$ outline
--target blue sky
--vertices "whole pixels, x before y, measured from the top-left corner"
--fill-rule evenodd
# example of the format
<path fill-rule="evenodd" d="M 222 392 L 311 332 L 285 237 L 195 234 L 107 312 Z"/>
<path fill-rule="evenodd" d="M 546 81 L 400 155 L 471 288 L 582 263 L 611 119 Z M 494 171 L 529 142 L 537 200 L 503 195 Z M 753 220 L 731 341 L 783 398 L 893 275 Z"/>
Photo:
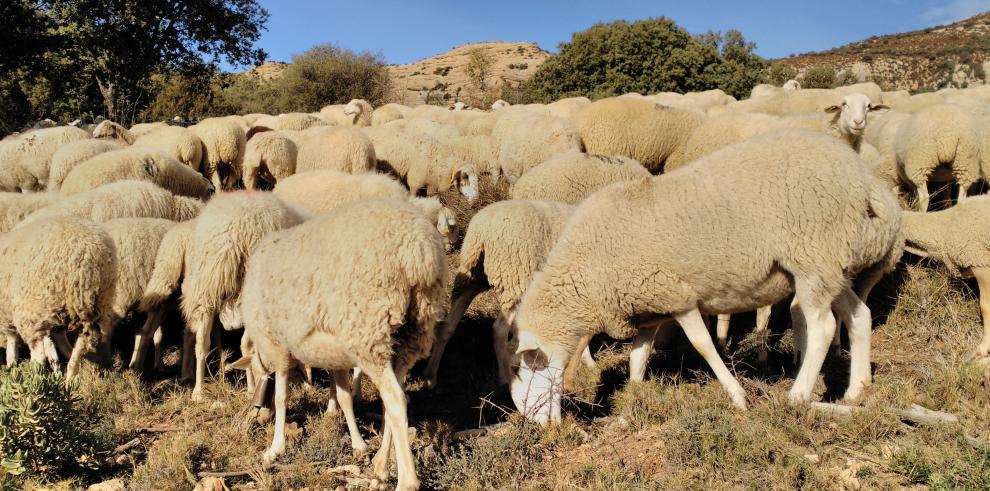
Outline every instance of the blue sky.
<path fill-rule="evenodd" d="M 640 0 L 504 0 L 484 2 L 436 0 L 259 0 L 272 14 L 266 31 L 259 42 L 273 60 L 284 61 L 314 45 L 327 42 L 358 51 L 382 52 L 388 63 L 410 63 L 448 50 L 460 44 L 483 41 L 532 41 L 554 53 L 558 44 L 569 40 L 572 32 L 583 30 L 596 22 L 666 16 L 695 34 L 710 30 L 740 29 L 748 40 L 756 41 L 758 54 L 770 58 L 784 57 L 788 54 L 827 49 L 874 35 L 901 32 L 958 20 L 990 9 L 990 0 L 769 0 L 765 1 L 713 0 L 652 1 Z"/>

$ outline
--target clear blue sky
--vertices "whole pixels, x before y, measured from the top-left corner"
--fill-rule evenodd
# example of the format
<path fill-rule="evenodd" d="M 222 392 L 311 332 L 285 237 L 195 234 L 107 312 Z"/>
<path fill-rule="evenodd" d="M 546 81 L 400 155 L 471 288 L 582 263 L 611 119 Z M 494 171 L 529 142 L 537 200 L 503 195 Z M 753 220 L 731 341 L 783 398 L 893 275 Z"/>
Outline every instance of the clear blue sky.
<path fill-rule="evenodd" d="M 572 32 L 583 30 L 598 21 L 633 20 L 659 16 L 670 17 L 694 34 L 712 30 L 738 29 L 758 45 L 757 53 L 768 58 L 784 57 L 789 54 L 827 49 L 874 35 L 914 30 L 931 25 L 955 21 L 990 9 L 990 0 L 769 0 L 765 1 L 715 0 L 650 1 L 642 0 L 500 0 L 483 2 L 436 0 L 259 0 L 272 16 L 260 42 L 271 60 L 284 61 L 314 45 L 327 42 L 358 51 L 382 52 L 388 63 L 410 63 L 448 50 L 460 44 L 483 41 L 531 41 L 554 53 L 559 43 L 569 40 Z"/>

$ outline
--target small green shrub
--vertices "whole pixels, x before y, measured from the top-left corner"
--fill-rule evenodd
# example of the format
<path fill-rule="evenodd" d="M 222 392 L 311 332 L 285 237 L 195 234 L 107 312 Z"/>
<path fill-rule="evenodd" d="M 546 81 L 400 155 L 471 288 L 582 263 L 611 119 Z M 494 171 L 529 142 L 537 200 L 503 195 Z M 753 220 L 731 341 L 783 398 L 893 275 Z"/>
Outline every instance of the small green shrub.
<path fill-rule="evenodd" d="M 435 69 L 433 73 L 436 75 L 444 76 L 448 75 L 448 74 L 452 68 L 451 66 L 447 66 L 443 67 L 439 67 Z"/>
<path fill-rule="evenodd" d="M 789 80 L 796 78 L 798 74 L 797 69 L 789 65 L 782 63 L 772 63 L 767 69 L 763 77 L 763 82 L 779 87 Z"/>
<path fill-rule="evenodd" d="M 811 67 L 804 74 L 802 82 L 802 87 L 812 89 L 826 89 L 835 87 L 837 82 L 836 77 L 836 73 L 834 69 L 829 67 Z"/>
<path fill-rule="evenodd" d="M 98 418 L 94 413 L 83 408 L 76 393 L 76 383 L 66 387 L 63 378 L 37 363 L 23 363 L 0 372 L 0 473 L 13 476 L 49 478 L 59 476 L 64 477 L 77 471 L 97 469 L 110 447 L 109 442 L 92 432 Z"/>

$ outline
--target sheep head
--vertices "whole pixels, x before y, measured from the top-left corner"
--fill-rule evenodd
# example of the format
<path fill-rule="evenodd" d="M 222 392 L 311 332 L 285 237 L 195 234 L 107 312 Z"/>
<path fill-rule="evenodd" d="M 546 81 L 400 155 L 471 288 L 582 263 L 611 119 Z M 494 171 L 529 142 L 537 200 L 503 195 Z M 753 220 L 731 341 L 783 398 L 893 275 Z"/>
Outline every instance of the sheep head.
<path fill-rule="evenodd" d="M 855 93 L 844 96 L 839 105 L 828 106 L 824 111 L 827 113 L 835 114 L 835 119 L 841 131 L 845 134 L 856 136 L 861 135 L 866 127 L 868 113 L 873 111 L 890 109 L 886 106 L 881 104 L 873 104 L 869 97 L 860 93 Z"/>
<path fill-rule="evenodd" d="M 473 205 L 480 198 L 479 178 L 477 169 L 472 165 L 468 164 L 460 167 L 452 174 L 451 178 L 452 184 L 454 184 L 458 192 L 465 196 L 469 204 Z"/>

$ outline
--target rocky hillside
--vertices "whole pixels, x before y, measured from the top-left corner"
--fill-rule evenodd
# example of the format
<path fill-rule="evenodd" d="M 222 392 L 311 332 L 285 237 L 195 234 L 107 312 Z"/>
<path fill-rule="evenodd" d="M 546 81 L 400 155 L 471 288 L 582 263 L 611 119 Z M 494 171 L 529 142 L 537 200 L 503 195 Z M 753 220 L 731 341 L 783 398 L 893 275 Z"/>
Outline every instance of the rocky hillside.
<path fill-rule="evenodd" d="M 873 80 L 887 90 L 956 87 L 987 83 L 987 73 L 990 69 L 990 11 L 956 23 L 933 27 L 918 31 L 873 37 L 823 52 L 809 53 L 778 60 L 802 71 L 810 67 L 825 66 L 850 73 L 860 80 Z"/>
<path fill-rule="evenodd" d="M 267 82 L 280 77 L 289 64 L 285 62 L 273 61 L 275 62 L 266 62 L 252 68 L 244 73 L 245 76 L 256 79 L 260 81 Z"/>
<path fill-rule="evenodd" d="M 429 98 L 432 102 L 447 101 L 452 104 L 456 98 L 472 104 L 479 104 L 485 95 L 497 94 L 500 87 L 506 84 L 514 85 L 527 80 L 550 55 L 533 42 L 483 42 L 462 45 L 442 54 L 421 60 L 412 64 L 388 66 L 388 71 L 393 83 L 393 101 L 409 105 L 424 103 Z M 491 76 L 487 78 L 488 94 L 483 94 L 469 79 L 466 69 L 471 55 L 477 49 L 490 57 L 492 61 Z"/>

